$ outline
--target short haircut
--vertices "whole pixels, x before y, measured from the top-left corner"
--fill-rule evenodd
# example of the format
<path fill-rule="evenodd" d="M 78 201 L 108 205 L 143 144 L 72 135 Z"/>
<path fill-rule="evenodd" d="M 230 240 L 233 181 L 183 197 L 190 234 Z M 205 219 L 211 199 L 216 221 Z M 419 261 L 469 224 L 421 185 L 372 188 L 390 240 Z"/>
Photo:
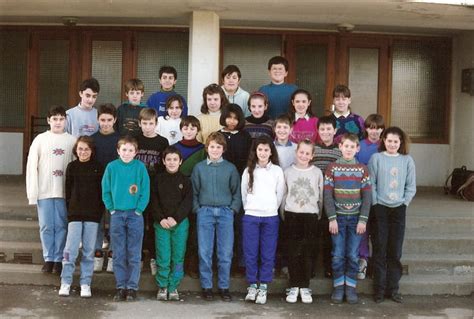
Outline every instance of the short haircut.
<path fill-rule="evenodd" d="M 250 111 L 251 100 L 254 99 L 259 99 L 257 98 L 263 99 L 264 103 L 264 105 L 268 106 L 269 100 L 268 102 L 268 98 L 264 93 L 257 91 L 250 93 L 250 95 L 247 104 L 248 104 L 248 108 Z"/>
<path fill-rule="evenodd" d="M 178 95 L 170 95 L 166 101 L 165 109 L 168 110 L 173 102 L 177 101 L 179 104 L 179 106 L 182 110 L 183 108 L 183 102 L 182 98 Z"/>
<path fill-rule="evenodd" d="M 333 98 L 343 96 L 341 97 L 350 98 L 351 96 L 351 92 L 349 88 L 345 85 L 339 84 L 334 88 L 333 93 Z"/>
<path fill-rule="evenodd" d="M 191 126 L 196 127 L 198 132 L 201 131 L 201 127 L 200 122 L 195 116 L 189 115 L 182 118 L 180 124 L 180 129 L 184 128 L 183 127 L 191 125 Z"/>
<path fill-rule="evenodd" d="M 296 147 L 297 151 L 299 149 L 301 145 L 306 145 L 311 146 L 312 152 L 310 153 L 313 153 L 314 152 L 315 144 L 311 142 L 312 141 L 308 139 L 304 139 L 299 142 L 298 141 L 297 148 Z"/>
<path fill-rule="evenodd" d="M 368 115 L 364 123 L 364 127 L 367 128 L 380 128 L 385 129 L 384 119 L 382 115 L 378 114 L 372 114 Z"/>
<path fill-rule="evenodd" d="M 127 144 L 127 143 L 132 144 L 135 148 L 136 152 L 138 149 L 138 143 L 136 139 L 135 138 L 128 135 L 127 135 L 123 137 L 122 137 L 118 140 L 117 147 L 117 149 L 120 149 L 121 146 Z"/>
<path fill-rule="evenodd" d="M 203 103 L 201 107 L 201 113 L 204 114 L 208 114 L 209 110 L 207 104 L 207 95 L 210 95 L 219 94 L 221 99 L 221 105 L 220 109 L 222 110 L 222 108 L 228 104 L 228 100 L 222 88 L 217 84 L 213 83 L 204 88 L 202 98 L 203 96 Z"/>
<path fill-rule="evenodd" d="M 212 132 L 208 137 L 205 143 L 205 146 L 206 152 L 208 148 L 210 143 L 211 142 L 213 141 L 222 146 L 223 146 L 223 150 L 225 151 L 227 147 L 226 139 L 224 135 L 222 133 L 218 132 Z"/>
<path fill-rule="evenodd" d="M 61 106 L 54 105 L 50 107 L 47 114 L 47 118 L 49 118 L 56 115 L 60 115 L 64 117 L 66 117 L 66 109 L 62 106 Z"/>
<path fill-rule="evenodd" d="M 157 113 L 155 109 L 151 108 L 144 108 L 140 111 L 139 116 L 139 121 L 144 120 L 150 120 L 155 119 L 156 122 L 157 120 Z"/>
<path fill-rule="evenodd" d="M 352 133 L 344 133 L 341 138 L 340 143 L 341 144 L 342 144 L 347 140 L 348 140 L 355 143 L 359 146 L 360 144 L 359 139 L 357 135 Z"/>
<path fill-rule="evenodd" d="M 170 154 L 176 154 L 178 155 L 180 160 L 184 159 L 183 158 L 181 152 L 174 146 L 168 146 L 163 152 L 161 155 L 162 160 L 164 161 L 167 155 Z"/>
<path fill-rule="evenodd" d="M 282 114 L 277 117 L 274 122 L 274 126 L 276 126 L 276 124 L 281 123 L 289 125 L 291 128 L 293 125 L 293 123 L 291 119 L 288 114 Z"/>
<path fill-rule="evenodd" d="M 127 93 L 132 90 L 145 92 L 144 91 L 144 84 L 141 80 L 136 78 L 133 78 L 126 81 L 124 86 L 125 90 Z"/>
<path fill-rule="evenodd" d="M 160 80 L 163 74 L 164 73 L 172 74 L 174 75 L 174 79 L 177 80 L 177 73 L 176 69 L 172 66 L 164 65 L 159 70 L 159 76 Z"/>
<path fill-rule="evenodd" d="M 240 106 L 236 104 L 232 103 L 227 105 L 222 109 L 222 110 L 219 123 L 221 124 L 219 125 L 226 127 L 226 119 L 230 117 L 232 113 L 237 117 L 238 123 L 235 130 L 240 131 L 245 125 L 245 118 L 242 110 Z"/>
<path fill-rule="evenodd" d="M 110 103 L 105 103 L 98 106 L 98 117 L 103 114 L 109 114 L 113 116 L 115 119 L 117 116 L 117 111 L 114 105 Z"/>
<path fill-rule="evenodd" d="M 98 93 L 100 92 L 100 87 L 99 83 L 94 77 L 85 80 L 80 84 L 79 91 L 82 92 L 88 89 L 91 89 L 93 92 Z"/>
<path fill-rule="evenodd" d="M 239 68 L 235 65 L 228 65 L 222 70 L 221 75 L 221 79 L 223 80 L 227 74 L 228 75 L 229 75 L 235 72 L 236 73 L 237 73 L 238 78 L 241 79 L 241 72 Z"/>
<path fill-rule="evenodd" d="M 93 138 L 89 136 L 80 136 L 76 141 L 73 147 L 73 149 L 72 151 L 74 155 L 77 159 L 78 158 L 77 149 L 79 142 L 82 142 L 88 145 L 88 146 L 91 150 L 91 158 L 93 158 L 95 154 L 96 150 L 95 144 Z"/>
<path fill-rule="evenodd" d="M 388 135 L 389 134 L 398 135 L 400 139 L 400 147 L 398 151 L 398 153 L 403 154 L 401 155 L 406 155 L 409 153 L 410 137 L 400 128 L 395 126 L 387 128 L 383 132 L 381 138 L 382 138 L 382 142 L 380 143 L 379 150 L 381 152 L 386 151 L 385 143 L 384 142 Z"/>
<path fill-rule="evenodd" d="M 331 115 L 326 115 L 328 116 L 323 116 L 319 118 L 317 125 L 318 130 L 319 128 L 322 124 L 331 124 L 335 130 L 336 128 L 337 130 L 337 123 L 335 117 Z"/>
<path fill-rule="evenodd" d="M 270 58 L 268 62 L 268 70 L 270 70 L 272 66 L 272 65 L 283 64 L 285 68 L 285 71 L 288 71 L 289 67 L 289 64 L 287 59 L 281 56 L 275 56 L 271 58 Z"/>

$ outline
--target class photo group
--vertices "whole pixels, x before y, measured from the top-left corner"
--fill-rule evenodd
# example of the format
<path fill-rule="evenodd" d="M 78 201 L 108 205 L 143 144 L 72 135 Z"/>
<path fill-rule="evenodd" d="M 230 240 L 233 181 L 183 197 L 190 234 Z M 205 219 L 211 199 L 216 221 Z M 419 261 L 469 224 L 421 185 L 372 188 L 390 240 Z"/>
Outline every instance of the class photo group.
<path fill-rule="evenodd" d="M 238 66 L 229 64 L 221 71 L 221 84 L 210 84 L 203 89 L 200 115 L 190 115 L 186 99 L 174 90 L 179 77 L 174 66 L 164 65 L 159 70 L 160 89 L 143 102 L 145 87 L 140 79 L 129 79 L 124 85 L 126 101 L 119 106 L 108 103 L 95 106 L 101 87 L 95 78 L 84 79 L 79 88 L 80 104 L 70 108 L 52 105 L 47 115 L 48 130 L 36 136 L 29 149 L 26 168 L 26 191 L 29 204 L 37 207 L 44 264 L 41 272 L 60 275 L 59 297 L 71 296 L 76 261 L 80 261 L 80 298 L 91 298 L 94 273 L 105 271 L 114 274 L 116 291 L 113 300 L 118 301 L 136 301 L 144 260 L 150 261 L 150 270 L 157 287 L 156 299 L 162 301 L 180 301 L 179 286 L 185 275 L 199 279 L 203 300 L 212 301 L 217 296 L 224 301 L 231 302 L 230 283 L 231 274 L 245 276 L 248 286 L 244 301 L 265 305 L 268 292 L 281 293 L 270 289 L 276 273 L 287 275 L 286 303 L 313 303 L 310 280 L 320 271 L 332 282 L 332 303 L 358 303 L 357 282 L 366 278 L 368 267 L 373 275 L 373 299 L 377 304 L 387 299 L 399 303 L 404 302 L 398 287 L 402 272 L 401 260 L 407 209 L 416 193 L 415 163 L 409 152 L 410 137 L 399 127 L 385 127 L 384 118 L 378 114 L 370 114 L 365 120 L 351 109 L 351 88 L 336 84 L 329 113 L 319 118 L 313 114 L 312 97 L 308 90 L 286 82 L 289 66 L 286 57 L 276 56 L 268 60 L 269 83 L 249 92 L 240 87 L 242 75 Z"/>

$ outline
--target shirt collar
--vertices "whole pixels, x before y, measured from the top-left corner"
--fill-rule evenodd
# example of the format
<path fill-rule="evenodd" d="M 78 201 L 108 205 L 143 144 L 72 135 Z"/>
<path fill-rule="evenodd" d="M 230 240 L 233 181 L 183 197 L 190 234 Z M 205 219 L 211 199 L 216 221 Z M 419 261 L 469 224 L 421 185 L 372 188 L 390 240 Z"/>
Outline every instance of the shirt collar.
<path fill-rule="evenodd" d="M 347 118 L 350 114 L 351 113 L 349 109 L 348 110 L 348 111 L 344 113 L 340 113 L 336 111 L 334 111 L 334 114 L 336 118 L 338 118 L 342 116 L 345 118 Z"/>
<path fill-rule="evenodd" d="M 269 170 L 272 166 L 273 165 L 271 161 L 269 161 L 265 167 L 261 167 L 257 162 L 256 164 L 256 168 L 263 168 L 267 170 Z"/>
<path fill-rule="evenodd" d="M 221 157 L 216 161 L 211 161 L 208 156 L 206 160 L 207 161 L 207 165 L 215 164 L 223 162 L 223 157 Z"/>
<path fill-rule="evenodd" d="M 296 112 L 295 114 L 295 121 L 296 121 L 303 118 L 307 120 L 309 119 L 309 115 L 307 114 L 303 115 L 305 116 L 298 115 Z"/>
<path fill-rule="evenodd" d="M 287 147 L 292 146 L 292 143 L 289 139 L 286 144 L 283 144 L 279 143 L 277 139 L 275 139 L 274 144 L 277 146 L 283 146 Z"/>

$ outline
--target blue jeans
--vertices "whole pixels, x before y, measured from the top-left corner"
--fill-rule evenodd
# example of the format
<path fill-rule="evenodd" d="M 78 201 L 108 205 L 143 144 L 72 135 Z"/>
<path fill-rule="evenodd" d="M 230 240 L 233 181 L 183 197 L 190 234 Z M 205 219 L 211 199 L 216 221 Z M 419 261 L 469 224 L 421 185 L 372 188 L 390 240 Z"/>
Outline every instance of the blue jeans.
<path fill-rule="evenodd" d="M 361 237 L 356 232 L 359 216 L 355 215 L 343 216 L 345 215 L 337 215 L 338 231 L 338 235 L 331 235 L 333 247 L 332 250 L 332 257 L 333 283 L 334 287 L 344 285 L 356 287 L 357 283 L 358 262 L 359 248 Z"/>
<path fill-rule="evenodd" d="M 218 289 L 228 289 L 230 280 L 230 272 L 233 253 L 234 229 L 233 230 L 234 212 L 228 207 L 221 206 L 219 207 L 203 206 L 198 209 L 197 214 L 198 247 L 199 259 L 199 267 L 201 287 L 205 289 L 213 288 L 213 279 L 212 262 L 215 239 L 217 244 L 218 280 Z"/>
<path fill-rule="evenodd" d="M 44 262 L 61 262 L 66 239 L 67 229 L 67 212 L 65 198 L 49 198 L 38 200 L 37 203 L 38 216 L 40 231 L 40 237 L 42 246 Z"/>
<path fill-rule="evenodd" d="M 123 211 L 117 210 L 111 216 L 111 223 L 110 230 L 111 240 L 114 244 L 113 261 L 113 266 L 117 289 L 129 289 L 138 290 L 140 274 L 141 256 L 141 250 L 143 238 L 143 229 L 144 225 L 143 216 L 136 214 L 134 210 L 129 210 Z"/>
<path fill-rule="evenodd" d="M 61 283 L 71 285 L 73 280 L 73 275 L 75 268 L 76 259 L 78 255 L 80 242 L 82 241 L 82 257 L 80 265 L 81 274 L 80 279 L 80 285 L 90 285 L 91 283 L 94 265 L 94 248 L 97 235 L 98 223 L 94 222 L 87 222 L 75 221 L 73 222 L 69 222 L 67 238 L 65 248 L 63 254 L 63 269 L 61 275 Z"/>

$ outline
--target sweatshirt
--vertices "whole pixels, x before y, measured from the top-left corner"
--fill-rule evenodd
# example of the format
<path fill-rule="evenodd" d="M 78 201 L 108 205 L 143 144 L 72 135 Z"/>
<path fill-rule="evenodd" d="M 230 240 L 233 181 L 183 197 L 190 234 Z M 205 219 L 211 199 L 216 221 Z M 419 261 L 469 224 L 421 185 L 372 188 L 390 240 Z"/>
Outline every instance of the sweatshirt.
<path fill-rule="evenodd" d="M 182 100 L 183 104 L 183 108 L 182 117 L 187 116 L 188 112 L 187 102 L 184 97 L 174 91 L 175 90 L 169 91 L 163 91 L 161 90 L 154 93 L 148 98 L 147 102 L 147 106 L 156 110 L 158 116 L 167 116 L 166 107 L 166 103 L 168 98 L 172 96 L 178 95 Z"/>
<path fill-rule="evenodd" d="M 295 84 L 291 84 L 285 83 L 277 84 L 272 83 L 260 87 L 258 91 L 263 93 L 268 97 L 269 105 L 268 110 L 268 114 L 273 120 L 280 115 L 288 112 L 288 108 L 291 100 L 291 96 L 298 88 Z"/>
<path fill-rule="evenodd" d="M 139 125 L 139 114 L 142 109 L 147 106 L 145 104 L 135 105 L 128 102 L 126 102 L 118 107 L 117 112 L 117 120 L 115 124 L 115 128 L 121 136 L 129 135 L 134 136 L 141 132 Z"/>
<path fill-rule="evenodd" d="M 241 88 L 242 87 L 238 87 L 236 91 L 233 95 L 231 95 L 225 90 L 224 86 L 221 86 L 230 104 L 231 103 L 236 104 L 240 106 L 243 112 L 245 117 L 252 115 L 249 109 L 248 106 L 249 93 Z"/>
<path fill-rule="evenodd" d="M 198 133 L 197 138 L 198 141 L 205 144 L 206 141 L 208 137 L 212 132 L 216 132 L 220 130 L 222 127 L 222 125 L 220 125 L 220 121 L 221 111 L 220 111 L 212 113 L 198 115 L 197 117 L 200 122 L 201 127 L 201 131 Z"/>
<path fill-rule="evenodd" d="M 94 108 L 88 109 L 81 107 L 80 104 L 66 111 L 66 132 L 76 137 L 85 135 L 90 136 L 99 130 L 98 117 L 97 109 Z"/>
<path fill-rule="evenodd" d="M 318 136 L 318 132 L 317 128 L 318 118 L 316 117 L 309 117 L 307 114 L 306 116 L 296 119 L 292 127 L 290 135 L 288 139 L 296 144 L 303 140 L 308 139 L 313 143 L 317 142 Z"/>
<path fill-rule="evenodd" d="M 168 116 L 160 116 L 158 119 L 158 124 L 156 128 L 155 132 L 168 140 L 169 145 L 173 145 L 182 139 L 182 134 L 180 128 L 181 118 L 173 119 Z"/>
<path fill-rule="evenodd" d="M 323 175 L 320 169 L 312 165 L 305 169 L 298 168 L 296 165 L 290 165 L 284 172 L 286 186 L 288 190 L 285 200 L 284 206 L 284 210 L 295 213 L 308 213 L 320 215 L 322 209 L 323 193 L 323 184 L 324 180 Z"/>

